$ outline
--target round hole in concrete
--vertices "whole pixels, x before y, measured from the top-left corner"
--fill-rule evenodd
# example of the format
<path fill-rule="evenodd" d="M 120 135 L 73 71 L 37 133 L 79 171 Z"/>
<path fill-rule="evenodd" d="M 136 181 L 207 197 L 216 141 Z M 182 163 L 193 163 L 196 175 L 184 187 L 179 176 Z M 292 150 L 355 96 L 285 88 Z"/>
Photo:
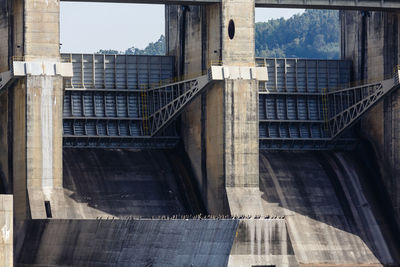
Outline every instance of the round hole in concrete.
<path fill-rule="evenodd" d="M 228 34 L 230 39 L 232 40 L 234 38 L 235 32 L 235 25 L 233 20 L 232 19 L 229 21 L 228 28 Z"/>

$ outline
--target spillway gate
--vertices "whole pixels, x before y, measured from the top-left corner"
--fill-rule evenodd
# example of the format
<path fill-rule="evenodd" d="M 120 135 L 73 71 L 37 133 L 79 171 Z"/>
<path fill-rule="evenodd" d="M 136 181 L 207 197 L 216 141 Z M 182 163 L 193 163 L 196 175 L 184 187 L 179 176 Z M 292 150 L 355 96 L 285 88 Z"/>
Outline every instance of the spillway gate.
<path fill-rule="evenodd" d="M 64 147 L 122 147 L 145 148 L 172 148 L 178 143 L 179 137 L 174 120 L 183 107 L 194 98 L 204 85 L 197 89 L 192 86 L 198 82 L 199 77 L 180 82 L 171 83 L 161 86 L 153 86 L 161 81 L 173 79 L 174 69 L 174 58 L 165 56 L 96 55 L 82 54 L 69 54 L 62 57 L 69 57 L 73 66 L 73 78 L 65 80 L 64 113 Z M 260 149 L 291 150 L 352 149 L 357 143 L 357 139 L 350 126 L 371 106 L 383 95 L 394 86 L 390 81 L 385 84 L 381 82 L 351 88 L 351 62 L 342 60 L 275 59 L 265 58 L 257 58 L 256 66 L 266 66 L 268 74 L 268 81 L 259 83 L 259 127 Z M 182 99 L 183 95 L 191 97 Z"/>

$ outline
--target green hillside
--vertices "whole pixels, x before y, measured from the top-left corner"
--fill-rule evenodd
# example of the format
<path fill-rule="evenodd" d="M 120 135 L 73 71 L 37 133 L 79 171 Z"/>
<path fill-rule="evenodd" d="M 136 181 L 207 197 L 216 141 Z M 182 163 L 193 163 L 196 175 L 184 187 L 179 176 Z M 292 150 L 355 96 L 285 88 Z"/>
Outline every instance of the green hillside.
<path fill-rule="evenodd" d="M 339 58 L 339 40 L 340 32 L 339 15 L 338 11 L 320 10 L 306 10 L 302 15 L 295 15 L 288 19 L 276 19 L 265 22 L 256 23 L 256 56 L 263 57 L 281 57 L 314 58 L 335 59 Z"/>
<path fill-rule="evenodd" d="M 302 14 L 293 16 L 287 20 L 283 18 L 270 20 L 267 22 L 262 22 L 256 23 L 255 46 L 257 57 L 272 57 L 311 58 L 334 59 L 339 58 L 339 15 L 338 11 L 321 10 L 307 10 Z M 122 52 L 114 50 L 101 50 L 96 53 L 109 54 L 150 55 L 165 55 L 165 38 L 163 35 L 155 42 L 150 44 L 144 49 L 140 49 L 133 47 L 129 48 Z"/>

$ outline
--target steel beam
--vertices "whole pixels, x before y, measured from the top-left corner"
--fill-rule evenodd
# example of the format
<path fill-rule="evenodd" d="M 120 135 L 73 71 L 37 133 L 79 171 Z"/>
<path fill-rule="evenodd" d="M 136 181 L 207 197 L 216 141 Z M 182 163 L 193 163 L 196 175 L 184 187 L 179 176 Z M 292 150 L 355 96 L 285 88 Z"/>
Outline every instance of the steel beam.
<path fill-rule="evenodd" d="M 361 10 L 376 10 L 391 11 L 400 9 L 400 2 L 396 0 L 255 0 L 255 6 L 261 8 L 279 8 L 324 9 L 335 9 L 340 10 L 344 9 Z M 177 5 L 203 5 L 208 4 L 221 3 L 221 0 L 63 0 L 61 1 L 76 2 L 97 2 L 122 3 L 156 4 Z"/>

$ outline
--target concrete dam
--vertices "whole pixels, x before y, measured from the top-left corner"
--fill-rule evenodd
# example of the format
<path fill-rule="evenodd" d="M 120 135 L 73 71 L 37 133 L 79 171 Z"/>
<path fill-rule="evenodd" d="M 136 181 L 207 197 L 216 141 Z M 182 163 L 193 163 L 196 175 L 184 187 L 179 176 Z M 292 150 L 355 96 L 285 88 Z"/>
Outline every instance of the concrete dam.
<path fill-rule="evenodd" d="M 0 258 L 2 266 L 347 266 L 400 266 L 400 233 L 399 112 L 398 107 L 400 2 L 387 0 L 351 0 L 347 1 L 239 0 L 107 1 L 113 2 L 165 4 L 166 38 L 167 54 L 163 56 L 76 54 L 59 54 L 59 1 L 0 0 L 0 225 L 1 229 Z M 254 7 L 272 8 L 277 7 L 325 8 L 340 10 L 341 30 L 341 60 L 278 58 L 256 58 L 254 50 Z"/>

